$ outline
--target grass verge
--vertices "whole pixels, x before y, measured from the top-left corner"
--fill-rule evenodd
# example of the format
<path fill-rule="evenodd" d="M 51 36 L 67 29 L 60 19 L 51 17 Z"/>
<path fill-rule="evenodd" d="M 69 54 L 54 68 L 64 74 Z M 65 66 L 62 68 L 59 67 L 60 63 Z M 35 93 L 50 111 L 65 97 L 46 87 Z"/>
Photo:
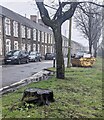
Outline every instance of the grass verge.
<path fill-rule="evenodd" d="M 95 64 L 92 68 L 82 68 L 78 67 L 66 68 L 65 73 L 66 78 L 64 80 L 58 79 L 56 79 L 53 75 L 53 77 L 46 81 L 42 81 L 37 83 L 32 83 L 25 87 L 21 88 L 15 92 L 6 94 L 7 95 L 3 95 L 2 100 L 2 117 L 5 118 L 103 118 L 102 109 L 102 63 L 101 59 L 97 59 L 96 63 Z M 24 107 L 24 106 L 21 101 L 22 96 L 25 89 L 28 88 L 34 88 L 32 87 L 39 88 L 43 88 L 53 90 L 55 101 L 48 106 L 39 106 L 31 104 Z M 29 107 L 27 106 L 31 106 L 31 108 Z"/>

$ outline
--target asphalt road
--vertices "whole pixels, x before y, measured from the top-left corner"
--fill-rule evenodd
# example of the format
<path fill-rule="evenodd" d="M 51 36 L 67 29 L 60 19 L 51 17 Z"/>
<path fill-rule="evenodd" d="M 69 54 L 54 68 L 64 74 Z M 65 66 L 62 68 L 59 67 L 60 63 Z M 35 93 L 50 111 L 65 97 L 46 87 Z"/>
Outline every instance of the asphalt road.
<path fill-rule="evenodd" d="M 53 66 L 53 62 L 49 60 L 48 61 L 36 62 L 31 62 L 27 64 L 15 65 L 4 65 L 2 68 L 2 82 L 1 80 L 2 87 L 4 87 L 12 84 L 19 81 L 32 75 L 40 71 L 45 68 L 51 67 Z"/>

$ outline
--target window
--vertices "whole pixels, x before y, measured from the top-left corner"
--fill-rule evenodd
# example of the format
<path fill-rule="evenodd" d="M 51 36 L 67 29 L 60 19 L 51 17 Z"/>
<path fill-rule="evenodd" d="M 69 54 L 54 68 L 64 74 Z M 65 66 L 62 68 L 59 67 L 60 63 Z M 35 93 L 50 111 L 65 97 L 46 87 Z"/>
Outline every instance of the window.
<path fill-rule="evenodd" d="M 36 51 L 36 44 L 33 44 L 33 51 Z"/>
<path fill-rule="evenodd" d="M 15 37 L 18 37 L 18 24 L 15 20 L 13 23 L 13 32 Z"/>
<path fill-rule="evenodd" d="M 31 29 L 29 28 L 27 28 L 27 38 L 30 39 L 31 37 Z"/>
<path fill-rule="evenodd" d="M 25 50 L 25 44 L 23 42 L 22 44 L 21 47 L 22 45 L 22 50 Z"/>
<path fill-rule="evenodd" d="M 49 42 L 51 45 L 52 42 L 52 38 L 51 40 L 52 35 L 50 34 L 49 34 Z"/>
<path fill-rule="evenodd" d="M 38 41 L 40 41 L 40 33 L 41 33 L 38 29 Z"/>
<path fill-rule="evenodd" d="M 18 50 L 18 41 L 14 41 L 14 50 Z"/>
<path fill-rule="evenodd" d="M 47 52 L 47 46 L 45 44 L 45 55 Z"/>
<path fill-rule="evenodd" d="M 47 43 L 49 43 L 49 34 L 47 32 Z"/>
<path fill-rule="evenodd" d="M 52 45 L 53 41 L 52 34 L 50 34 L 50 42 Z"/>
<path fill-rule="evenodd" d="M 45 43 L 47 43 L 47 33 L 45 33 Z"/>
<path fill-rule="evenodd" d="M 0 55 L 2 55 L 2 40 L 0 38 Z"/>
<path fill-rule="evenodd" d="M 48 46 L 48 52 L 51 53 L 51 46 Z"/>
<path fill-rule="evenodd" d="M 28 52 L 31 51 L 31 45 L 29 44 L 27 44 L 27 50 Z"/>
<path fill-rule="evenodd" d="M 53 51 L 53 47 L 51 45 L 51 54 Z"/>
<path fill-rule="evenodd" d="M 36 29 L 33 29 L 33 40 L 36 41 Z"/>
<path fill-rule="evenodd" d="M 10 39 L 6 39 L 6 53 L 8 53 L 11 49 L 11 40 Z"/>
<path fill-rule="evenodd" d="M 44 45 L 42 45 L 41 48 L 41 53 L 43 56 L 44 52 Z"/>
<path fill-rule="evenodd" d="M 38 44 L 38 52 L 40 52 L 40 44 Z"/>
<path fill-rule="evenodd" d="M 22 25 L 21 28 L 21 32 L 22 38 L 25 38 L 25 26 Z"/>
<path fill-rule="evenodd" d="M 6 35 L 11 35 L 10 23 L 10 19 L 6 18 L 5 19 L 5 29 Z"/>
<path fill-rule="evenodd" d="M 42 43 L 44 43 L 44 32 L 42 32 Z"/>
<path fill-rule="evenodd" d="M 68 41 L 66 41 L 66 47 L 68 47 Z"/>

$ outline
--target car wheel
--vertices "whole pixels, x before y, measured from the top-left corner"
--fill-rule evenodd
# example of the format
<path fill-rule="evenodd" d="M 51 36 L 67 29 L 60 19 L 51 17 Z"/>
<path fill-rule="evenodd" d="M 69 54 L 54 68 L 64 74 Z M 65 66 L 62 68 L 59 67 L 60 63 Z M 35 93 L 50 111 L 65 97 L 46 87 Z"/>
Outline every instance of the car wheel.
<path fill-rule="evenodd" d="M 37 61 L 35 57 L 34 62 L 36 62 Z"/>
<path fill-rule="evenodd" d="M 4 64 L 7 65 L 7 62 L 5 60 Z"/>
<path fill-rule="evenodd" d="M 29 59 L 28 60 L 27 58 L 26 63 L 29 63 Z"/>
<path fill-rule="evenodd" d="M 19 66 L 21 63 L 20 58 L 18 61 Z"/>
<path fill-rule="evenodd" d="M 40 58 L 39 61 L 40 62 L 43 60 Z"/>

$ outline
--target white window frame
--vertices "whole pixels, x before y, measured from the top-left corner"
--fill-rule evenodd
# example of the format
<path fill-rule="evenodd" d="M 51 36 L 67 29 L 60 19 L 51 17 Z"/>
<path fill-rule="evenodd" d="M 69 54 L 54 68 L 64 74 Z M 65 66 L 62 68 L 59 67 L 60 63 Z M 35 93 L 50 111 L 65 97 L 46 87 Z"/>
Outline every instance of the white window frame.
<path fill-rule="evenodd" d="M 47 32 L 47 43 L 49 43 L 49 34 Z"/>
<path fill-rule="evenodd" d="M 33 30 L 33 40 L 36 41 L 36 31 L 38 30 L 34 29 Z"/>
<path fill-rule="evenodd" d="M 14 50 L 18 50 L 18 41 L 14 41 Z"/>
<path fill-rule="evenodd" d="M 41 31 L 39 29 L 38 31 L 38 41 L 40 41 L 40 35 Z"/>
<path fill-rule="evenodd" d="M 15 37 L 18 37 L 18 22 L 14 21 L 13 22 L 13 33 Z"/>
<path fill-rule="evenodd" d="M 27 44 L 27 50 L 28 52 L 31 51 L 31 45 L 29 44 Z"/>
<path fill-rule="evenodd" d="M 10 50 L 11 52 L 11 40 L 10 39 L 6 39 L 6 52 L 7 54 Z M 8 43 L 10 44 L 7 44 Z"/>
<path fill-rule="evenodd" d="M 11 24 L 10 26 L 11 22 L 9 18 L 5 18 L 5 34 L 7 35 L 11 35 Z"/>
<path fill-rule="evenodd" d="M 36 51 L 36 44 L 33 44 L 33 51 Z"/>
<path fill-rule="evenodd" d="M 47 33 L 45 33 L 45 43 L 47 43 Z"/>
<path fill-rule="evenodd" d="M 42 43 L 44 43 L 44 32 L 41 32 L 41 37 L 42 35 L 41 39 L 42 37 Z"/>
<path fill-rule="evenodd" d="M 50 45 L 52 43 L 51 40 L 51 34 L 49 34 L 50 38 L 49 36 L 50 41 Z"/>
<path fill-rule="evenodd" d="M 53 38 L 51 33 L 50 35 L 50 42 L 52 45 L 53 42 Z"/>
<path fill-rule="evenodd" d="M 40 52 L 40 44 L 38 44 L 38 52 Z"/>
<path fill-rule="evenodd" d="M 25 38 L 25 26 L 21 25 L 21 37 L 24 38 Z"/>
<path fill-rule="evenodd" d="M 27 38 L 30 39 L 31 37 L 31 29 L 29 28 L 27 28 Z"/>
<path fill-rule="evenodd" d="M 22 50 L 25 50 L 25 43 L 22 43 L 21 48 L 22 46 Z"/>
<path fill-rule="evenodd" d="M 42 45 L 41 48 L 41 54 L 44 55 L 44 45 Z"/>

